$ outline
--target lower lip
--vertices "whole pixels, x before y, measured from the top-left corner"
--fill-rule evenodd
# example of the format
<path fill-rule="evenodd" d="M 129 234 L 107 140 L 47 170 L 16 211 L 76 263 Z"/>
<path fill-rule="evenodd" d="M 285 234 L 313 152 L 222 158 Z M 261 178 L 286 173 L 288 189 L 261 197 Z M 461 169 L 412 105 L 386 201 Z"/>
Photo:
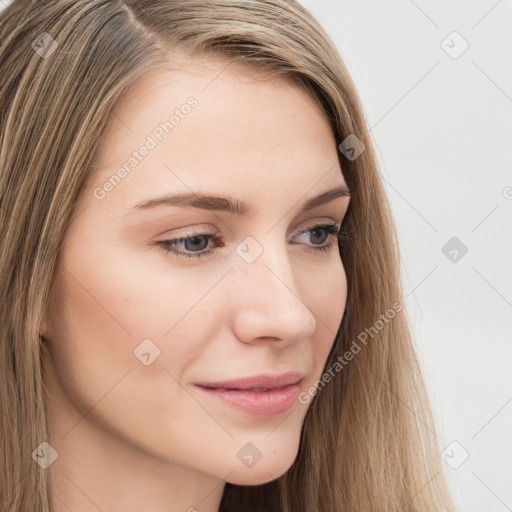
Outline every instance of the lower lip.
<path fill-rule="evenodd" d="M 297 399 L 300 388 L 299 383 L 267 391 L 231 390 L 220 390 L 212 388 L 197 387 L 212 397 L 228 405 L 257 417 L 268 418 L 282 414 L 290 409 Z"/>

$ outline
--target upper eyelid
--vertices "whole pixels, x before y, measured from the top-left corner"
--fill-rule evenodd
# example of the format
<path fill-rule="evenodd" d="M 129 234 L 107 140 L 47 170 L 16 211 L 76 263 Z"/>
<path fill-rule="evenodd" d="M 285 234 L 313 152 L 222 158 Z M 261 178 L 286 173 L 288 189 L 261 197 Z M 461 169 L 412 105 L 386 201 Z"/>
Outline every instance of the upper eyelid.
<path fill-rule="evenodd" d="M 322 227 L 326 228 L 331 227 L 337 228 L 335 229 L 339 231 L 341 227 L 341 224 L 336 221 L 319 221 L 321 222 L 310 224 L 308 224 L 304 227 L 299 230 L 294 232 L 292 236 L 292 238 L 301 234 L 312 230 L 316 228 Z"/>
<path fill-rule="evenodd" d="M 197 236 L 210 236 L 214 238 L 220 238 L 219 230 L 207 227 L 201 227 L 199 228 L 183 228 L 184 232 L 172 237 L 173 240 L 188 239 L 186 238 Z M 331 219 L 312 221 L 295 230 L 294 233 L 296 235 L 315 228 L 316 227 L 330 225 L 334 226 L 339 230 L 344 221 L 343 217 L 341 222 Z M 163 240 L 169 239 L 168 237 Z M 167 236 L 171 238 L 171 235 Z"/>

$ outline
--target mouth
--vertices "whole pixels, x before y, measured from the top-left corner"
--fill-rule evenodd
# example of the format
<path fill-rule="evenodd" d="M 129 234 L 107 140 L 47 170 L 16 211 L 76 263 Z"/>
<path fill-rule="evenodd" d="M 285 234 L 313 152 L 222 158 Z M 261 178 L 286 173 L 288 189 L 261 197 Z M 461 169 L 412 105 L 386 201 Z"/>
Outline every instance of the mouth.
<path fill-rule="evenodd" d="M 297 399 L 303 377 L 300 372 L 289 372 L 291 373 L 276 376 L 262 375 L 219 382 L 195 384 L 197 388 L 211 398 L 223 404 L 244 412 L 252 416 L 263 418 L 270 418 L 284 413 L 291 409 Z"/>

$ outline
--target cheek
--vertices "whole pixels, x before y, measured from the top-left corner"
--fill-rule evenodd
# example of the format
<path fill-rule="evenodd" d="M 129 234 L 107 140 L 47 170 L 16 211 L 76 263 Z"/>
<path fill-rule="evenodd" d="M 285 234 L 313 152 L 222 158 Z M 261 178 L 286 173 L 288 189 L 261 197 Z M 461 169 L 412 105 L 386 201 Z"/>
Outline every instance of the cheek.
<path fill-rule="evenodd" d="M 52 304 L 49 311 L 50 331 L 48 336 L 53 360 L 62 386 L 74 394 L 73 401 L 83 412 L 88 410 L 116 383 L 134 396 L 144 390 L 152 394 L 157 389 L 162 400 L 167 391 L 177 387 L 173 377 L 180 381 L 184 370 L 200 357 L 210 339 L 215 336 L 215 326 L 220 316 L 214 293 L 208 296 L 224 272 L 220 271 L 196 278 L 192 272 L 167 271 L 165 279 L 144 261 L 134 261 L 129 257 L 115 257 L 92 251 L 70 251 L 63 259 L 57 274 Z M 79 254 L 88 254 L 86 259 Z"/>
<path fill-rule="evenodd" d="M 333 345 L 335 337 L 341 323 L 345 309 L 347 298 L 347 279 L 345 270 L 340 258 L 331 265 L 326 265 L 326 271 L 315 276 L 315 284 L 311 284 L 311 279 L 304 281 L 303 286 L 307 290 L 308 304 L 317 321 L 317 329 L 312 347 L 314 360 L 314 372 L 316 379 L 320 376 L 330 351 Z"/>
<path fill-rule="evenodd" d="M 325 312 L 325 318 L 321 318 L 327 326 L 329 326 L 333 336 L 336 334 L 342 319 L 346 305 L 347 295 L 347 278 L 344 266 L 340 258 L 334 265 L 329 268 L 328 274 L 323 276 L 323 286 L 314 288 L 316 293 L 315 300 L 318 303 L 319 311 Z"/>
<path fill-rule="evenodd" d="M 160 455 L 161 450 L 169 449 L 169 458 L 179 455 L 181 448 L 172 440 L 194 438 L 191 432 L 199 427 L 191 419 L 205 416 L 204 412 L 181 385 L 185 370 L 201 358 L 208 343 L 215 335 L 215 328 L 220 314 L 208 292 L 220 278 L 214 275 L 195 283 L 184 273 L 172 272 L 173 278 L 152 280 L 151 272 L 134 272 L 133 262 L 115 265 L 104 257 L 100 263 L 66 260 L 57 275 L 50 316 L 48 339 L 53 367 L 48 374 L 48 388 L 72 406 L 72 412 L 60 427 L 64 433 L 78 423 L 77 431 L 86 426 L 83 417 L 115 433 L 115 437 Z M 167 448 L 158 445 L 163 432 L 169 441 Z"/>

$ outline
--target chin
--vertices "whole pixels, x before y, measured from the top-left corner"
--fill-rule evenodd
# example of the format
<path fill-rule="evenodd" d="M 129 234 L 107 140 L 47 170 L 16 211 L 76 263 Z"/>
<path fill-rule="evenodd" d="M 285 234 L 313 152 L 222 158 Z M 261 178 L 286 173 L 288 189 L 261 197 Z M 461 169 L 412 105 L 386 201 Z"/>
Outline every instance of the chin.
<path fill-rule="evenodd" d="M 265 456 L 261 459 L 252 467 L 238 467 L 227 477 L 226 482 L 237 485 L 252 486 L 262 485 L 277 479 L 288 471 L 293 464 L 296 458 L 297 450 L 286 451 L 289 453 L 278 453 L 271 459 L 265 460 Z"/>
<path fill-rule="evenodd" d="M 291 460 L 291 463 L 285 467 L 275 468 L 272 467 L 268 468 L 263 466 L 256 470 L 256 468 L 238 470 L 230 474 L 226 481 L 228 483 L 243 486 L 256 486 L 265 484 L 275 480 L 287 472 L 293 463 Z"/>

